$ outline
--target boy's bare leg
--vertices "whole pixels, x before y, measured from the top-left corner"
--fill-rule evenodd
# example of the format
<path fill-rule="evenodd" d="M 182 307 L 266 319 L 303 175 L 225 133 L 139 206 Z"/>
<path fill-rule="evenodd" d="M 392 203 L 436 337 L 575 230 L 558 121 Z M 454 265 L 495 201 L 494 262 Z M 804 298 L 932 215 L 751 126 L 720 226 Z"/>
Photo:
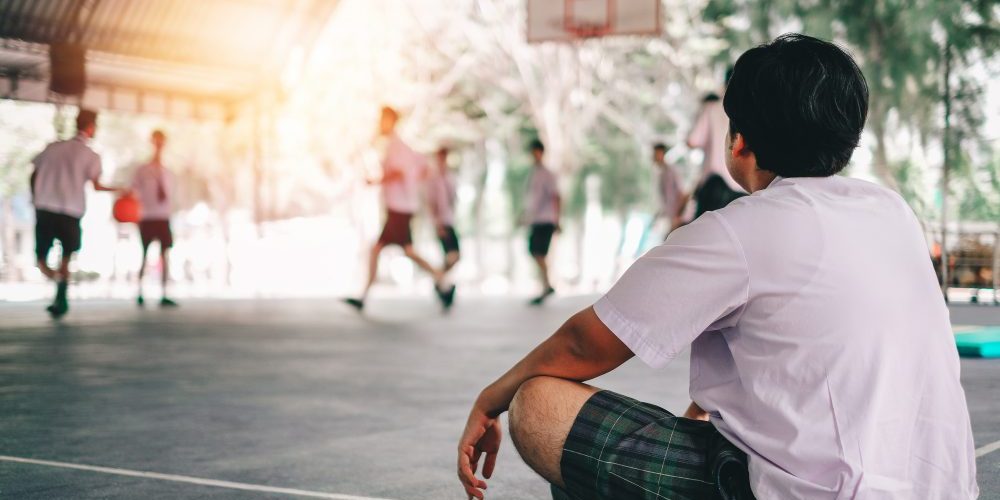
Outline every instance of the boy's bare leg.
<path fill-rule="evenodd" d="M 403 247 L 405 255 L 413 261 L 420 268 L 432 276 L 436 286 L 440 284 L 443 279 L 443 271 L 436 269 L 432 266 L 418 254 L 416 253 L 411 244 Z"/>
<path fill-rule="evenodd" d="M 58 272 L 48 266 L 46 261 L 43 259 L 39 259 L 37 262 L 37 266 L 41 273 L 47 278 L 53 280 L 57 280 Z"/>
<path fill-rule="evenodd" d="M 444 266 L 441 273 L 447 273 L 456 265 L 460 258 L 460 252 L 453 251 L 446 253 L 445 258 Z"/>
<path fill-rule="evenodd" d="M 140 267 L 138 273 L 138 287 L 137 304 L 141 306 L 144 304 L 143 284 L 145 275 L 145 271 L 147 266 L 147 255 L 148 247 L 143 245 Z"/>
<path fill-rule="evenodd" d="M 534 259 L 539 270 L 540 277 L 542 281 L 543 289 L 546 290 L 552 288 L 549 278 L 549 272 L 547 262 L 547 257 L 545 256 L 535 255 Z"/>
<path fill-rule="evenodd" d="M 524 382 L 520 387 L 510 405 L 509 416 L 510 435 L 516 448 L 524 461 L 547 481 L 561 488 L 565 486 L 561 474 L 560 464 L 565 443 L 574 422 L 581 409 L 590 397 L 600 390 L 591 386 L 563 379 L 551 377 L 535 377 Z"/>
<path fill-rule="evenodd" d="M 376 242 L 376 244 L 372 247 L 369 258 L 369 271 L 366 285 L 360 299 L 362 301 L 366 300 L 371 289 L 376 279 L 378 270 L 379 258 L 381 252 L 384 248 L 384 244 L 380 242 Z"/>
<path fill-rule="evenodd" d="M 538 306 L 543 304 L 547 298 L 551 296 L 554 292 L 549 276 L 549 271 L 547 263 L 547 256 L 535 255 L 533 257 L 538 268 L 543 287 L 541 294 L 536 297 L 529 302 L 530 305 Z"/>
<path fill-rule="evenodd" d="M 170 274 L 169 271 L 170 268 L 169 263 L 169 247 L 165 248 L 161 248 L 161 257 L 162 271 L 161 282 L 162 292 L 160 305 L 166 307 L 176 307 L 178 304 L 169 298 L 167 292 Z"/>

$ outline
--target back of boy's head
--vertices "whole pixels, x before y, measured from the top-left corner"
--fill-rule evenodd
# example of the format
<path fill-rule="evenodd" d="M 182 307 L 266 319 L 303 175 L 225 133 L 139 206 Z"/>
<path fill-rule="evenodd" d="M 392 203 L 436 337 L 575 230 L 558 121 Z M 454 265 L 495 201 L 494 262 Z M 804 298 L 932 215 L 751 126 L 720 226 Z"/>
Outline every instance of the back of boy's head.
<path fill-rule="evenodd" d="M 529 148 L 530 151 L 534 152 L 536 151 L 544 153 L 545 147 L 541 140 L 536 138 L 531 141 Z"/>
<path fill-rule="evenodd" d="M 736 62 L 723 99 L 724 109 L 730 120 L 730 135 L 741 134 L 750 151 L 755 154 L 758 167 L 784 177 L 823 177 L 836 174 L 846 166 L 859 142 L 867 116 L 869 92 L 865 79 L 852 57 L 835 45 L 812 37 L 798 34 L 785 34 L 767 44 L 748 50 Z"/>
<path fill-rule="evenodd" d="M 77 132 L 82 132 L 92 125 L 96 125 L 97 116 L 97 112 L 89 109 L 85 109 L 81 108 L 78 112 L 76 119 Z"/>
<path fill-rule="evenodd" d="M 667 148 L 666 144 L 662 142 L 658 142 L 653 145 L 653 148 L 654 152 L 666 152 L 668 148 Z"/>

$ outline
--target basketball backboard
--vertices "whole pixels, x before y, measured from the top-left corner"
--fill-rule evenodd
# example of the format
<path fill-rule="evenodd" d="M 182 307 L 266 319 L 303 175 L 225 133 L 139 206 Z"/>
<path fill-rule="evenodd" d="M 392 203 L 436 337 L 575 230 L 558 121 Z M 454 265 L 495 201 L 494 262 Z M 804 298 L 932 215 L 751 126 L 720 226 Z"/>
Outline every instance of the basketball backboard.
<path fill-rule="evenodd" d="M 661 0 L 527 0 L 527 38 L 529 42 L 558 41 L 569 41 L 586 38 L 621 35 L 640 35 L 655 36 L 660 33 L 660 8 Z"/>

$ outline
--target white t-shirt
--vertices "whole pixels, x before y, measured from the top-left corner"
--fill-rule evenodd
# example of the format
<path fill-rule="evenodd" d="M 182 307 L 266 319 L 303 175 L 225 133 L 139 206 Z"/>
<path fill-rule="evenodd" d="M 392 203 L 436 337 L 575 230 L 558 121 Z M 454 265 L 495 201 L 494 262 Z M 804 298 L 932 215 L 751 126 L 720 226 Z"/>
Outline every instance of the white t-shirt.
<path fill-rule="evenodd" d="M 153 220 L 169 220 L 172 212 L 172 201 L 174 189 L 174 178 L 170 171 L 154 162 L 150 162 L 141 166 L 136 170 L 133 180 L 132 185 L 142 206 L 142 220 L 146 221 Z"/>
<path fill-rule="evenodd" d="M 454 208 L 456 199 L 455 182 L 454 178 L 450 172 L 439 172 L 429 178 L 427 187 L 430 209 L 436 225 L 451 226 L 454 224 Z"/>
<path fill-rule="evenodd" d="M 557 205 L 559 198 L 559 192 L 556 177 L 552 172 L 543 166 L 537 165 L 533 167 L 527 190 L 526 208 L 525 212 L 530 224 L 558 224 L 558 215 Z"/>
<path fill-rule="evenodd" d="M 393 172 L 399 172 L 401 177 L 383 184 L 382 189 L 384 201 L 388 209 L 394 212 L 409 214 L 415 213 L 419 207 L 419 185 L 426 163 L 425 158 L 411 149 L 394 133 L 390 138 L 383 166 L 384 175 L 388 175 Z"/>
<path fill-rule="evenodd" d="M 708 176 L 714 173 L 720 175 L 731 189 L 740 192 L 746 192 L 732 177 L 725 164 L 726 146 L 726 137 L 728 132 L 729 120 L 725 112 L 721 101 L 705 102 L 686 141 L 703 151 L 702 171 L 698 179 L 697 185 L 700 186 Z"/>
<path fill-rule="evenodd" d="M 102 170 L 100 157 L 87 144 L 87 139 L 82 135 L 78 135 L 72 139 L 51 143 L 31 161 L 35 168 L 35 177 L 33 185 L 33 205 L 38 209 L 79 218 L 83 216 L 86 209 L 85 186 L 88 181 L 97 181 L 101 175 Z"/>
<path fill-rule="evenodd" d="M 598 316 L 639 358 L 658 368 L 691 345 L 691 398 L 706 410 L 719 431 L 749 455 L 751 485 L 758 499 L 972 499 L 978 495 L 973 441 L 965 396 L 959 378 L 960 365 L 949 319 L 917 218 L 898 194 L 865 181 L 838 177 L 777 179 L 766 189 L 705 215 L 672 233 L 665 243 L 641 257 L 595 307 Z"/>

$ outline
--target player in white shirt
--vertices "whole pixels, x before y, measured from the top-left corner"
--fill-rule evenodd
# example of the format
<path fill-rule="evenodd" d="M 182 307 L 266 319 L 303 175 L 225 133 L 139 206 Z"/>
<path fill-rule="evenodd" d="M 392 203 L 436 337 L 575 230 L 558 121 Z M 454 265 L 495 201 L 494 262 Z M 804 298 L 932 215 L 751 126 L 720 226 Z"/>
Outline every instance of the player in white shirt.
<path fill-rule="evenodd" d="M 85 184 L 91 183 L 96 191 L 117 191 L 99 182 L 102 171 L 100 156 L 89 147 L 89 141 L 95 136 L 97 113 L 91 110 L 81 109 L 76 117 L 77 135 L 72 139 L 51 143 L 32 160 L 34 168 L 31 178 L 31 190 L 36 211 L 36 226 L 35 230 L 37 266 L 44 275 L 58 284 L 54 303 L 46 308 L 55 319 L 68 313 L 67 293 L 69 276 L 69 265 L 74 254 L 80 249 L 82 236 L 80 221 L 86 210 Z M 60 241 L 62 249 L 61 261 L 57 269 L 53 269 L 47 264 L 48 255 L 55 240 Z"/>
<path fill-rule="evenodd" d="M 692 192 L 695 199 L 695 218 L 708 211 L 716 210 L 725 206 L 732 201 L 744 195 L 744 191 L 726 169 L 725 160 L 728 119 L 725 113 L 719 96 L 714 93 L 708 93 L 703 100 L 702 106 L 687 139 L 688 148 L 703 150 L 702 168 Z M 685 197 L 685 204 L 689 197 Z"/>
<path fill-rule="evenodd" d="M 859 144 L 868 110 L 868 87 L 854 59 L 833 44 L 802 35 L 786 35 L 744 53 L 737 62 L 723 102 L 730 124 L 726 163 L 733 177 L 750 194 L 677 230 L 662 244 L 641 257 L 604 297 L 577 314 L 478 396 L 459 444 L 458 473 L 467 494 L 482 499 L 486 483 L 474 475 L 484 453 L 483 477 L 492 475 L 502 434 L 498 416 L 508 410 L 512 438 L 523 459 L 561 494 L 588 499 L 736 498 L 834 500 L 975 499 L 978 495 L 975 451 L 949 312 L 939 288 L 918 218 L 897 193 L 875 184 L 839 176 Z M 580 383 L 611 371 L 635 355 L 654 368 L 660 367 L 690 349 L 690 406 L 682 418 L 659 407 Z"/>
<path fill-rule="evenodd" d="M 534 163 L 527 187 L 523 219 L 531 226 L 528 245 L 530 254 L 537 265 L 542 286 L 542 292 L 530 301 L 531 305 L 540 305 L 555 292 L 550 279 L 548 256 L 553 235 L 560 230 L 561 198 L 556 177 L 544 164 L 545 145 L 538 139 L 531 142 L 530 150 Z"/>
<path fill-rule="evenodd" d="M 450 307 L 455 291 L 454 285 L 448 287 L 443 283 L 444 273 L 432 266 L 414 250 L 410 225 L 413 216 L 419 207 L 420 195 L 419 190 L 426 166 L 426 160 L 403 142 L 395 132 L 399 117 L 398 112 L 391 108 L 385 107 L 381 110 L 379 133 L 388 138 L 389 143 L 383 163 L 383 177 L 377 183 L 381 185 L 383 197 L 387 211 L 387 216 L 384 228 L 378 240 L 373 246 L 370 254 L 368 279 L 361 297 L 343 299 L 344 302 L 359 311 L 363 310 L 367 297 L 377 277 L 378 259 L 382 250 L 388 245 L 398 245 L 415 264 L 433 277 L 437 296 L 445 308 Z"/>
<path fill-rule="evenodd" d="M 454 227 L 454 218 L 456 198 L 456 185 L 454 177 L 449 168 L 448 163 L 449 149 L 443 146 L 438 149 L 435 156 L 436 164 L 427 181 L 427 190 L 429 210 L 434 220 L 435 228 L 444 253 L 444 260 L 441 271 L 445 275 L 456 265 L 460 258 L 460 250 L 459 239 Z M 450 301 L 446 306 L 451 306 Z"/>
<path fill-rule="evenodd" d="M 680 227 L 685 197 L 681 182 L 681 178 L 676 168 L 665 160 L 667 149 L 666 145 L 662 143 L 656 143 L 653 149 L 653 162 L 658 171 L 657 193 L 660 207 L 656 217 L 665 219 L 670 226 L 668 231 Z"/>
<path fill-rule="evenodd" d="M 160 303 L 160 307 L 176 307 L 177 303 L 168 297 L 167 291 L 169 279 L 169 252 L 173 245 L 173 236 L 170 224 L 174 186 L 174 175 L 162 164 L 162 154 L 166 139 L 165 134 L 157 129 L 151 135 L 151 143 L 153 147 L 153 155 L 149 162 L 139 167 L 135 173 L 132 184 L 132 188 L 141 204 L 142 212 L 139 228 L 142 247 L 142 259 L 138 275 L 139 286 L 137 303 L 140 307 L 144 306 L 143 281 L 145 274 L 149 246 L 155 241 L 159 242 L 162 270 L 161 281 L 162 293 Z"/>

